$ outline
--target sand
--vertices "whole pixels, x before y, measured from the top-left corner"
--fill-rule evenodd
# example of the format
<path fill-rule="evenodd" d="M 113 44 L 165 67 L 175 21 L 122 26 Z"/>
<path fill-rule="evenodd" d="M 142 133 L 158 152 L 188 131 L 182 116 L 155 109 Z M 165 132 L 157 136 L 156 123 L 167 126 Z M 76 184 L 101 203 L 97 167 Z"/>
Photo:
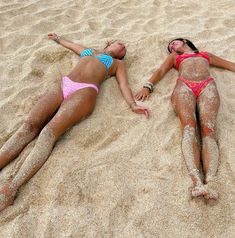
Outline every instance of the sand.
<path fill-rule="evenodd" d="M 221 100 L 221 104 L 217 119 L 217 132 L 220 154 L 220 158 L 218 174 L 220 199 L 214 203 L 206 203 L 201 199 L 190 200 L 188 187 L 192 184 L 181 151 L 181 134 L 180 123 L 171 106 L 170 97 L 176 81 L 177 72 L 172 70 L 159 82 L 149 100 L 140 104 L 151 107 L 151 116 L 149 120 L 131 112 L 121 95 L 115 78 L 110 78 L 102 84 L 96 107 L 93 113 L 88 119 L 73 127 L 59 140 L 48 160 L 35 176 L 26 184 L 22 186 L 14 204 L 0 213 L 0 237 L 34 238 L 38 237 L 53 238 L 63 237 L 88 238 L 95 237 L 102 238 L 209 237 L 229 238 L 235 237 L 235 164 L 234 157 L 235 131 L 235 73 L 220 69 L 212 68 L 211 73 L 215 77 Z M 68 73 L 79 59 L 76 55 L 47 39 L 47 33 L 55 32 L 70 40 L 92 47 L 99 48 L 103 47 L 108 39 L 121 39 L 127 44 L 128 50 L 125 61 L 130 85 L 134 92 L 138 91 L 167 55 L 166 46 L 168 41 L 176 37 L 186 37 L 193 41 L 198 48 L 228 59 L 235 62 L 235 32 L 235 7 L 234 0 L 207 0 L 201 1 L 185 0 L 148 0 L 144 1 L 130 0 L 97 1 L 93 0 L 40 0 L 0 0 L 0 113 L 1 117 L 0 130 L 0 147 L 18 129 L 41 94 L 49 88 L 59 87 L 60 76 Z M 0 172 L 0 182 L 3 182 L 10 176 L 16 173 L 35 144 L 34 140 L 17 158 Z"/>

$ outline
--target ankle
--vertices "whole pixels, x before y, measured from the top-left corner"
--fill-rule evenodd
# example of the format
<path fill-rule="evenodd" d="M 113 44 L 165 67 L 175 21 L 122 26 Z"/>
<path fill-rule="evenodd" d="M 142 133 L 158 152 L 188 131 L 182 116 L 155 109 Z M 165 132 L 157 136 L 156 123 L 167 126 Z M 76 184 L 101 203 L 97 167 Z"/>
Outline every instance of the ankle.
<path fill-rule="evenodd" d="M 13 181 L 13 179 L 14 178 L 10 177 L 7 182 L 6 185 L 8 188 L 12 193 L 16 193 L 18 191 L 18 187 L 16 185 Z"/>
<path fill-rule="evenodd" d="M 209 183 L 210 182 L 216 182 L 217 181 L 217 177 L 215 176 L 213 176 L 207 175 L 205 179 L 205 184 Z"/>
<path fill-rule="evenodd" d="M 198 169 L 193 169 L 189 172 L 189 176 L 190 175 L 194 186 L 198 186 L 202 184 L 203 184 L 202 179 L 201 181 L 200 173 Z"/>

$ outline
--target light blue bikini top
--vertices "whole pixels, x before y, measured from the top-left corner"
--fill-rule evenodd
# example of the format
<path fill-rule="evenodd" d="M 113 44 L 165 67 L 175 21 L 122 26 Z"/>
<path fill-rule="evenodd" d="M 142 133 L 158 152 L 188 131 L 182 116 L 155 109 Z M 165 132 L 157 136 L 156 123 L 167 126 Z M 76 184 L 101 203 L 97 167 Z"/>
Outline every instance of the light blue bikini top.
<path fill-rule="evenodd" d="M 94 56 L 95 57 L 102 63 L 103 63 L 106 68 L 107 71 L 111 66 L 113 62 L 113 59 L 109 54 L 105 53 L 97 56 Z M 93 50 L 94 49 L 88 48 L 84 50 L 83 50 L 80 55 L 81 58 L 87 56 L 93 56 L 93 51 Z"/>

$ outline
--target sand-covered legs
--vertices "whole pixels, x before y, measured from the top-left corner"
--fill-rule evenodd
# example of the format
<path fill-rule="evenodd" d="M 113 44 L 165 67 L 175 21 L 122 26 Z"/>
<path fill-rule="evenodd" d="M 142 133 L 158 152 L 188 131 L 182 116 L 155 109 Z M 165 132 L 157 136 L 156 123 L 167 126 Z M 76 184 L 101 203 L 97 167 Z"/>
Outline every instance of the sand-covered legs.
<path fill-rule="evenodd" d="M 23 124 L 6 142 L 0 150 L 0 169 L 7 165 L 11 161 L 18 156 L 20 152 L 24 149 L 26 145 L 34 139 L 45 125 L 58 108 L 63 100 L 61 90 L 55 91 L 45 93 L 39 100 L 30 112 L 29 115 Z"/>
<path fill-rule="evenodd" d="M 182 151 L 188 170 L 193 182 L 192 195 L 194 197 L 207 195 L 207 192 L 205 188 L 199 171 L 200 165 L 200 152 L 199 147 L 196 126 L 197 128 L 196 115 L 196 99 L 191 90 L 182 82 L 179 79 L 174 90 L 171 98 L 174 109 L 178 115 L 181 123 L 182 131 Z"/>
<path fill-rule="evenodd" d="M 216 87 L 215 83 L 210 83 L 204 90 L 200 95 L 198 99 L 198 106 L 200 122 L 202 141 L 202 153 L 203 169 L 205 177 L 205 183 L 207 184 L 208 194 L 207 198 L 211 198 L 215 199 L 219 196 L 215 190 L 216 174 L 218 168 L 219 158 L 219 151 L 216 139 L 216 118 L 220 103 L 219 95 Z"/>
<path fill-rule="evenodd" d="M 20 187 L 20 186 L 26 182 L 38 171 L 48 158 L 52 150 L 55 143 L 60 136 L 68 129 L 92 113 L 95 105 L 97 93 L 94 89 L 89 88 L 78 91 L 64 100 L 57 112 L 47 125 L 42 130 L 33 149 L 26 159 L 17 173 L 13 179 L 6 185 L 5 184 L 4 190 L 0 188 L 0 211 L 9 205 L 9 200 L 11 201 L 14 200 L 10 197 L 14 197 L 16 192 Z M 10 191 L 7 193 L 4 191 Z M 9 192 L 14 191 L 11 193 Z"/>

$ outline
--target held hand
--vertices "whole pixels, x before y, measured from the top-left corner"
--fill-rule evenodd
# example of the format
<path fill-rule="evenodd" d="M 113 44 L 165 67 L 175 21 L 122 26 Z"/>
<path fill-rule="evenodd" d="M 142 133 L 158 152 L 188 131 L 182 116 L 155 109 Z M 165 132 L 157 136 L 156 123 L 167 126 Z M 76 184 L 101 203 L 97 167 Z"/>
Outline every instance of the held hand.
<path fill-rule="evenodd" d="M 58 36 L 57 35 L 56 33 L 49 33 L 48 35 L 48 39 L 55 40 L 56 40 Z"/>
<path fill-rule="evenodd" d="M 132 111 L 138 114 L 145 114 L 146 118 L 150 118 L 149 117 L 150 112 L 148 108 L 140 106 L 135 103 L 136 104 L 132 104 L 131 107 Z"/>
<path fill-rule="evenodd" d="M 150 93 L 148 89 L 149 88 L 143 88 L 135 95 L 135 99 L 139 101 L 139 100 L 144 101 L 144 100 L 149 98 L 150 97 Z"/>

